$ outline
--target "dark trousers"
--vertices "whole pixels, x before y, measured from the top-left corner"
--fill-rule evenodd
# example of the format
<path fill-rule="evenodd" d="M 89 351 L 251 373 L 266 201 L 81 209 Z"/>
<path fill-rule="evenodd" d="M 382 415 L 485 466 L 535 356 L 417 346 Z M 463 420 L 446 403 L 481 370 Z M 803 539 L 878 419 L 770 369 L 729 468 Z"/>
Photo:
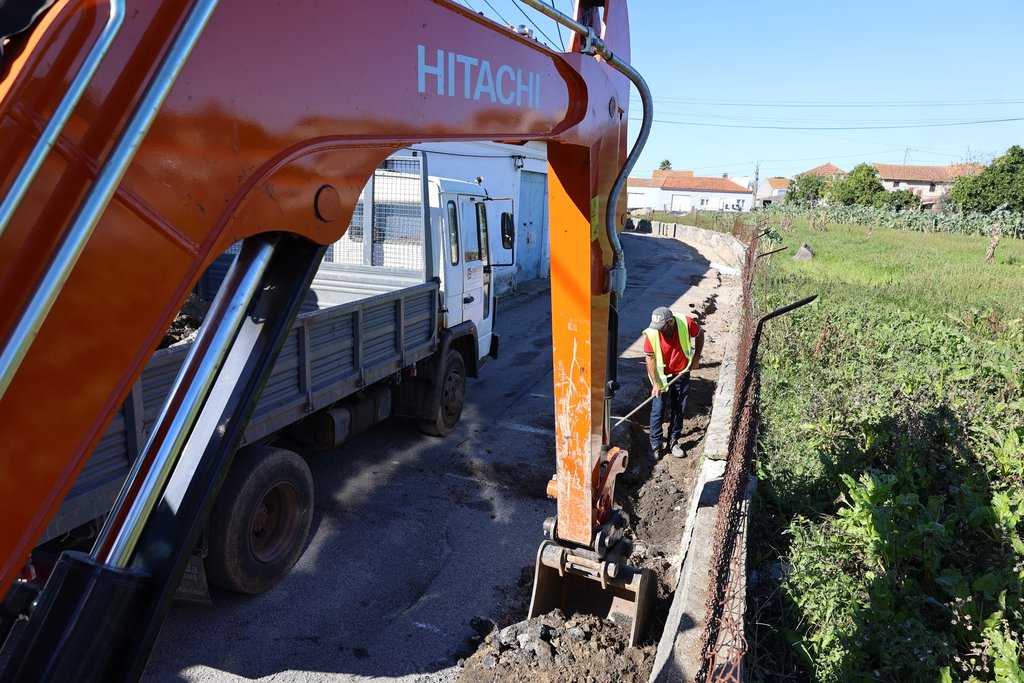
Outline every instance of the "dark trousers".
<path fill-rule="evenodd" d="M 651 407 L 650 420 L 650 442 L 652 447 L 655 451 L 660 450 L 666 411 L 668 415 L 669 431 L 669 446 L 679 439 L 682 433 L 683 415 L 689 391 L 690 377 L 686 374 L 669 386 L 667 390 L 654 397 Z"/>

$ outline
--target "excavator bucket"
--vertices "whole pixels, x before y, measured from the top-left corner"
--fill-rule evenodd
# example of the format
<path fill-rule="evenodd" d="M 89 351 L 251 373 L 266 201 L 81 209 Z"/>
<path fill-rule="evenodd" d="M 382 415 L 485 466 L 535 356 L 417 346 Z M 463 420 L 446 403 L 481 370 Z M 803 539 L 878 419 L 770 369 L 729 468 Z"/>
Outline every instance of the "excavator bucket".
<path fill-rule="evenodd" d="M 589 551 L 568 549 L 550 541 L 544 541 L 538 551 L 532 597 L 528 617 L 533 618 L 560 607 L 566 614 L 590 614 L 612 621 L 630 632 L 629 646 L 637 646 L 646 639 L 651 606 L 655 598 L 654 574 L 650 569 L 630 567 L 622 563 L 586 557 Z"/>

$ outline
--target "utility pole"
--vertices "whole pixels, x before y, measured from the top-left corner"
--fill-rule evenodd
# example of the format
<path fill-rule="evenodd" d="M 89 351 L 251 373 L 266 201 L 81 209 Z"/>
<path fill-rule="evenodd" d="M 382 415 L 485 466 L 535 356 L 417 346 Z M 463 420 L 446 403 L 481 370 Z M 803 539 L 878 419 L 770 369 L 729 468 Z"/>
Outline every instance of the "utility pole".
<path fill-rule="evenodd" d="M 909 152 L 909 147 L 906 147 L 903 162 L 903 166 L 907 165 L 907 163 Z"/>
<path fill-rule="evenodd" d="M 759 187 L 759 169 L 760 161 L 758 160 L 755 166 L 755 177 L 753 186 L 752 203 L 751 210 L 754 210 L 756 208 L 758 185 Z"/>

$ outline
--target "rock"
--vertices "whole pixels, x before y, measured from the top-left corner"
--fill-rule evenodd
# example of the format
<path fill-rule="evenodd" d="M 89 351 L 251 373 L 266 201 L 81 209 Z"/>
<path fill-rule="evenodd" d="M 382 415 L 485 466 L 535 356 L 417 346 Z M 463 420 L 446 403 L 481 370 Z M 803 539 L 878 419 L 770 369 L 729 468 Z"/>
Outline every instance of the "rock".
<path fill-rule="evenodd" d="M 557 609 L 541 617 L 541 623 L 553 630 L 559 629 L 564 625 L 565 621 L 564 616 L 561 611 Z"/>
<path fill-rule="evenodd" d="M 550 660 L 554 657 L 554 652 L 552 646 L 546 642 L 538 640 L 533 643 L 531 648 L 535 655 L 542 661 Z"/>
<path fill-rule="evenodd" d="M 501 630 L 499 634 L 499 641 L 502 645 L 511 647 L 515 645 L 517 641 L 517 638 L 520 632 L 516 623 Z"/>
<path fill-rule="evenodd" d="M 793 260 L 804 261 L 811 260 L 813 257 L 813 251 L 810 246 L 804 243 L 793 256 Z"/>
<path fill-rule="evenodd" d="M 493 654 L 488 654 L 481 659 L 481 667 L 488 670 L 496 668 L 497 663 L 497 659 Z"/>
<path fill-rule="evenodd" d="M 520 649 L 524 650 L 528 650 L 532 649 L 532 644 L 535 642 L 539 642 L 539 637 L 535 637 L 527 633 L 523 633 L 516 638 Z"/>
<path fill-rule="evenodd" d="M 586 639 L 586 635 L 582 628 L 576 626 L 566 631 L 566 636 L 568 639 L 580 642 L 584 641 Z"/>

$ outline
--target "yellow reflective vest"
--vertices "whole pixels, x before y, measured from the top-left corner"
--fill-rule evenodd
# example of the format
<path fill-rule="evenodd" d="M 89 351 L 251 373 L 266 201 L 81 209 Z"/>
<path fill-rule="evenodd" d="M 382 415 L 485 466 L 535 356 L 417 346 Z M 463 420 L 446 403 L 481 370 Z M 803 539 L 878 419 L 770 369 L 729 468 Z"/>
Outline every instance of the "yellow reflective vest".
<path fill-rule="evenodd" d="M 659 388 L 664 389 L 668 383 L 665 371 L 663 355 L 660 340 L 660 331 L 648 328 L 643 332 L 653 348 Z M 689 372 L 689 366 L 693 356 L 692 342 L 686 320 L 675 315 L 675 320 L 677 328 L 677 333 L 680 339 L 682 349 L 687 359 L 687 367 L 682 372 Z"/>

